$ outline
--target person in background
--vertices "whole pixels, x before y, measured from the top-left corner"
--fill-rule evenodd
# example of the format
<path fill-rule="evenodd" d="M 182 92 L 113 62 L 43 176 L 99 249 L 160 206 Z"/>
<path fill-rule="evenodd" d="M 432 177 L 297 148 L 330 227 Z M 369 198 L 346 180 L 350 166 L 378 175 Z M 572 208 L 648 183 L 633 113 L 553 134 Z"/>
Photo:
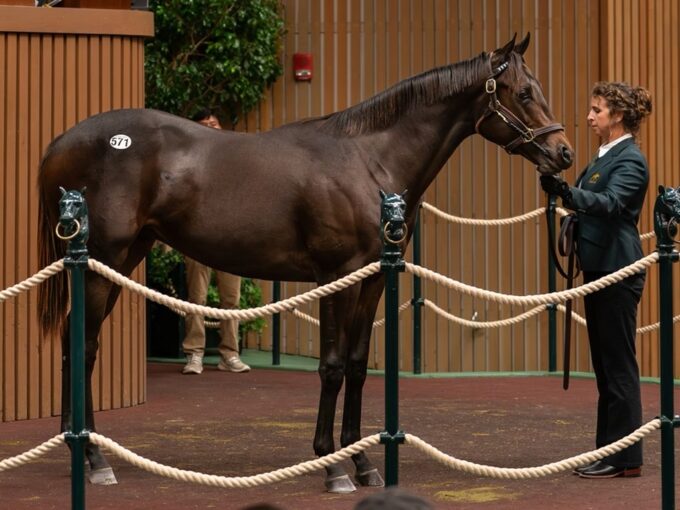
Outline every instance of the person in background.
<path fill-rule="evenodd" d="M 643 257 L 640 236 L 637 226 L 648 186 L 649 175 L 647 163 L 635 140 L 642 120 L 652 112 L 651 96 L 646 89 L 619 82 L 600 82 L 594 85 L 587 121 L 601 142 L 597 156 L 580 175 L 573 186 L 554 176 L 543 175 L 540 179 L 542 187 L 548 193 L 561 197 L 564 206 L 575 211 L 578 219 L 577 253 L 586 284 L 635 262 Z M 640 385 L 635 343 L 637 308 L 645 282 L 645 273 L 639 273 L 587 296 L 584 300 L 591 357 L 599 395 L 597 409 L 596 444 L 598 448 L 619 440 L 641 426 L 642 420 Z M 575 473 L 584 478 L 640 477 L 643 462 L 642 443 L 638 442 L 628 448 L 588 465 L 576 469 Z"/>
<path fill-rule="evenodd" d="M 206 338 L 203 316 L 188 313 L 185 320 L 185 337 L 183 341 L 183 350 L 187 358 L 187 362 L 182 371 L 183 374 L 201 374 L 203 370 L 203 359 L 205 350 Z M 238 320 L 222 320 L 220 324 L 220 343 L 218 348 L 220 356 L 220 360 L 217 367 L 219 370 L 239 373 L 249 371 L 250 367 L 240 359 L 238 345 Z M 210 268 L 190 258 L 185 255 L 188 301 L 205 306 L 211 272 Z M 220 300 L 220 308 L 227 309 L 239 309 L 241 277 L 218 271 L 215 271 Z M 204 108 L 198 111 L 191 119 L 201 124 L 216 129 L 221 129 L 221 125 L 216 115 L 209 109 Z"/>

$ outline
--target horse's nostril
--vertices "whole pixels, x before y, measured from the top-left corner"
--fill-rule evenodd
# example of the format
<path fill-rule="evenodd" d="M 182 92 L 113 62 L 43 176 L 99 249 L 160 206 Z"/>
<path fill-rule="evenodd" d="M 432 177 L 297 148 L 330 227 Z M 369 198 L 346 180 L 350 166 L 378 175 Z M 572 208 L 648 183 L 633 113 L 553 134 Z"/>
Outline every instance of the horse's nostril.
<path fill-rule="evenodd" d="M 561 145 L 559 149 L 559 153 L 565 164 L 571 164 L 573 159 L 573 154 L 571 150 L 566 146 L 565 145 Z"/>

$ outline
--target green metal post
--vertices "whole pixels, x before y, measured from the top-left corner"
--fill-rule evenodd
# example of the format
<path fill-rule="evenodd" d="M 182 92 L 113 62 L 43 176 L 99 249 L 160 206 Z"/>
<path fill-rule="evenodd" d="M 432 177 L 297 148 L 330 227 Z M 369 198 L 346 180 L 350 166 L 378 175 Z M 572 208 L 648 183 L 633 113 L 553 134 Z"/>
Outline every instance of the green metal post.
<path fill-rule="evenodd" d="M 399 290 L 399 272 L 403 272 L 405 268 L 400 246 L 406 234 L 403 213 L 405 209 L 405 203 L 400 195 L 395 194 L 383 195 L 381 222 L 383 249 L 381 260 L 381 269 L 385 276 L 385 389 L 385 430 L 381 434 L 381 441 L 385 446 L 385 482 L 387 486 L 398 485 L 398 445 L 404 442 L 404 432 L 399 430 L 399 343 L 398 326 Z"/>
<path fill-rule="evenodd" d="M 276 366 L 280 365 L 280 313 L 275 313 L 272 318 L 272 365 Z M 281 292 L 280 281 L 273 281 L 273 303 L 281 300 Z"/>
<path fill-rule="evenodd" d="M 678 252 L 672 253 L 672 244 L 670 250 L 657 244 L 659 255 L 660 318 L 660 382 L 661 426 L 661 437 L 662 447 L 661 451 L 662 463 L 661 475 L 662 479 L 662 509 L 671 510 L 675 508 L 675 473 L 674 450 L 674 421 L 673 352 L 673 299 L 672 262 L 678 259 Z"/>
<path fill-rule="evenodd" d="M 421 351 L 422 353 L 421 340 L 422 308 L 424 301 L 422 294 L 422 285 L 420 276 L 413 275 L 413 297 L 412 301 L 413 311 L 413 374 L 422 374 L 422 370 Z M 416 217 L 413 233 L 413 260 L 415 265 L 421 265 L 421 226 L 420 222 L 421 216 L 419 207 Z"/>
<path fill-rule="evenodd" d="M 556 318 L 557 306 L 554 304 L 547 305 L 548 313 L 548 351 L 549 372 L 556 372 L 557 368 L 557 358 L 556 353 L 557 347 L 556 343 L 557 331 L 557 325 Z M 557 197 L 553 195 L 549 195 L 548 212 L 548 220 L 549 224 L 552 228 L 548 228 L 549 243 L 554 247 L 555 239 L 555 223 L 556 205 Z M 549 248 L 548 253 L 548 292 L 552 293 L 556 292 L 556 267 Z"/>
<path fill-rule="evenodd" d="M 654 227 L 657 238 L 657 249 L 659 256 L 660 328 L 659 340 L 660 344 L 660 364 L 661 454 L 662 510 L 671 510 L 675 509 L 675 471 L 674 448 L 674 427 L 678 422 L 678 418 L 674 416 L 673 331 L 673 298 L 672 263 L 678 260 L 678 252 L 674 250 L 673 238 L 677 232 L 677 222 L 680 218 L 677 209 L 674 215 L 663 199 L 669 196 L 680 197 L 680 188 L 676 191 L 671 188 L 667 189 L 660 187 L 654 210 L 655 223 Z"/>
<path fill-rule="evenodd" d="M 60 204 L 61 215 L 60 224 L 62 232 L 75 231 L 68 236 L 64 235 L 62 239 L 70 239 L 63 265 L 69 270 L 71 279 L 71 307 L 69 320 L 70 332 L 70 395 L 71 413 L 69 427 L 65 434 L 65 440 L 70 445 L 72 459 L 71 476 L 72 510 L 85 510 L 85 448 L 89 440 L 89 434 L 85 427 L 85 317 L 84 284 L 88 260 L 87 246 L 88 228 L 87 207 L 82 194 L 76 191 L 64 192 Z M 65 207 L 71 207 L 65 215 Z"/>

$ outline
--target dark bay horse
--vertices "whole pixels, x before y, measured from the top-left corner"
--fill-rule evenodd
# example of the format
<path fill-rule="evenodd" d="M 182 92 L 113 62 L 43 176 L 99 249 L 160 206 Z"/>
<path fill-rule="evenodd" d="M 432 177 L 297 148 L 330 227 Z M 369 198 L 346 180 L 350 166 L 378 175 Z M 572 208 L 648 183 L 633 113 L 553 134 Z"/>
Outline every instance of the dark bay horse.
<path fill-rule="evenodd" d="M 408 189 L 405 217 L 410 233 L 422 195 L 460 143 L 475 132 L 536 164 L 541 173 L 554 174 L 572 165 L 572 150 L 560 124 L 556 124 L 539 85 L 522 58 L 529 41 L 529 35 L 518 44 L 513 40 L 498 50 L 414 76 L 351 108 L 322 117 L 296 122 L 257 135 L 214 130 L 181 118 L 153 110 L 122 110 L 99 114 L 80 123 L 52 142 L 43 158 L 39 174 L 41 267 L 64 256 L 64 245 L 54 237 L 61 188 L 86 189 L 90 216 L 89 255 L 127 276 L 142 261 L 156 239 L 213 268 L 259 279 L 316 282 L 323 285 L 379 259 L 381 248 L 379 232 L 379 190 L 400 193 Z M 333 426 L 338 395 L 344 381 L 345 395 L 340 442 L 343 447 L 360 439 L 362 388 L 365 380 L 371 326 L 385 282 L 378 274 L 356 285 L 320 300 L 321 342 L 319 371 L 321 391 L 313 451 L 321 457 L 334 451 Z M 91 271 L 86 278 L 86 304 L 87 428 L 94 430 L 90 379 L 97 352 L 99 327 L 114 305 L 121 289 Z M 67 327 L 67 280 L 63 273 L 42 286 L 39 305 L 41 324 L 46 331 Z M 364 453 L 353 456 L 358 482 L 363 485 L 383 485 L 383 479 Z M 331 492 L 348 492 L 355 488 L 340 464 L 327 468 L 326 485 Z M 62 428 L 68 423 L 70 408 L 67 389 L 69 376 L 68 335 L 64 333 Z M 87 456 L 93 471 L 110 467 L 96 445 L 88 445 Z"/>

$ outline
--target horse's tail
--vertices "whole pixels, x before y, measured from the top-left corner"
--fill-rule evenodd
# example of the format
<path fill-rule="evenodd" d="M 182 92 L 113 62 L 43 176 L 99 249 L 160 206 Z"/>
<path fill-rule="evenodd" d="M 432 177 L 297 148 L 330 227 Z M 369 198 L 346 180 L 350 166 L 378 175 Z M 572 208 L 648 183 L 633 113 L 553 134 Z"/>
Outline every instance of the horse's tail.
<path fill-rule="evenodd" d="M 41 328 L 44 334 L 52 332 L 60 332 L 66 315 L 68 304 L 68 285 L 67 276 L 63 270 L 44 282 L 40 285 L 38 299 L 38 317 Z M 45 176 L 45 167 L 50 148 L 41 161 L 38 181 L 39 203 L 38 216 L 39 220 L 38 247 L 39 264 L 42 269 L 65 256 L 65 245 L 57 239 L 54 228 L 50 220 L 49 209 L 57 207 L 57 202 L 50 203 L 49 194 L 46 189 Z"/>

